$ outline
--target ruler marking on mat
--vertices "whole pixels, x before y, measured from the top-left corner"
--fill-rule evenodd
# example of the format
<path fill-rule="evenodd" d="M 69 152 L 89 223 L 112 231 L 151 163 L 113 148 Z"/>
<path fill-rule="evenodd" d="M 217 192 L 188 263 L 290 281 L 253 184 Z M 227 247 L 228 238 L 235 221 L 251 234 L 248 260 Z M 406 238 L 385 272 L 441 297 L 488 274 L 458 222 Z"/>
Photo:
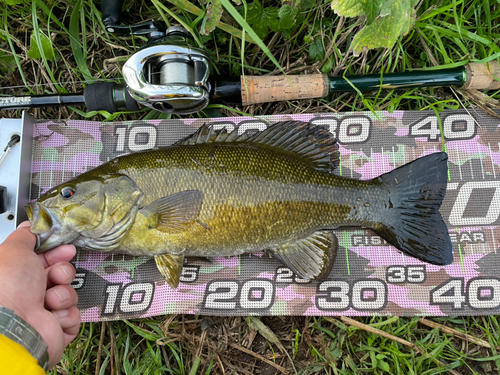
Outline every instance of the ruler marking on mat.
<path fill-rule="evenodd" d="M 490 143 L 488 143 L 488 145 L 490 156 L 492 167 L 494 179 L 496 179 L 496 177 L 495 166 L 493 157 Z"/>
<path fill-rule="evenodd" d="M 396 169 L 396 160 L 394 146 L 392 146 L 393 163 L 393 169 Z"/>
<path fill-rule="evenodd" d="M 490 228 L 491 234 L 492 234 L 492 238 L 493 246 L 495 254 L 497 253 L 497 248 L 495 242 L 495 238 L 493 228 Z"/>
<path fill-rule="evenodd" d="M 467 150 L 469 154 L 469 162 L 471 173 L 471 179 L 474 180 L 474 176 L 472 159 L 473 161 L 472 154 L 469 143 L 468 145 L 467 143 Z"/>
<path fill-rule="evenodd" d="M 479 143 L 476 143 L 478 155 L 479 157 L 481 169 L 482 177 L 483 181 L 485 178 L 483 163 L 481 155 L 480 146 L 479 148 Z"/>
<path fill-rule="evenodd" d="M 65 166 L 66 160 L 65 156 L 67 155 L 63 154 L 63 161 L 62 170 L 61 183 L 65 181 Z"/>
<path fill-rule="evenodd" d="M 349 158 L 350 160 L 350 177 L 353 178 L 353 165 L 352 161 L 353 157 L 353 153 L 352 150 Z"/>
<path fill-rule="evenodd" d="M 52 152 L 51 156 L 52 154 L 51 158 L 50 171 L 49 188 L 52 188 L 53 176 L 54 159 L 54 155 Z"/>
<path fill-rule="evenodd" d="M 383 146 L 381 146 L 382 163 L 383 174 L 387 173 L 386 172 L 385 168 L 385 164 L 384 151 Z"/>
<path fill-rule="evenodd" d="M 77 154 L 75 154 L 74 164 L 73 169 L 73 176 L 74 178 L 76 174 L 77 164 Z"/>
<path fill-rule="evenodd" d="M 456 150 L 458 163 L 459 171 L 460 180 L 463 180 L 463 178 L 461 164 L 460 154 L 458 149 L 458 148 L 454 150 Z"/>
<path fill-rule="evenodd" d="M 43 158 L 41 161 L 39 175 L 39 186 L 38 199 L 41 195 L 42 189 L 42 183 L 43 165 Z"/>

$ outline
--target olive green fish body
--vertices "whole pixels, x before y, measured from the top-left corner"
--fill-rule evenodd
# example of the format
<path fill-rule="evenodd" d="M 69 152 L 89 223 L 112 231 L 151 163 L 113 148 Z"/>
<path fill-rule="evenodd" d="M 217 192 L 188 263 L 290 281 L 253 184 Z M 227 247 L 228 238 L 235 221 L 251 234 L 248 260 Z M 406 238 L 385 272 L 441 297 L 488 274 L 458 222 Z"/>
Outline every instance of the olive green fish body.
<path fill-rule="evenodd" d="M 446 189 L 447 158 L 445 153 L 432 154 L 369 181 L 348 179 L 332 174 L 339 162 L 338 145 L 326 129 L 302 123 L 285 122 L 272 125 L 265 131 L 251 135 L 216 131 L 209 127 L 203 127 L 193 135 L 168 148 L 145 151 L 117 158 L 48 191 L 36 202 L 26 206 L 32 225 L 31 231 L 37 234 L 40 241 L 39 253 L 63 243 L 72 243 L 84 249 L 154 256 L 159 270 L 173 288 L 178 284 L 184 256 L 227 256 L 266 249 L 300 276 L 309 279 L 329 276 L 339 243 L 331 229 L 346 225 L 370 227 L 395 247 L 410 255 L 435 264 L 449 264 L 452 259 L 450 238 L 439 211 Z"/>
<path fill-rule="evenodd" d="M 140 213 L 127 237 L 122 242 L 120 250 L 135 254 L 152 254 L 164 252 L 179 252 L 185 250 L 187 256 L 213 256 L 232 255 L 265 249 L 271 245 L 305 237 L 322 228 L 333 228 L 343 225 L 365 225 L 370 200 L 378 201 L 372 183 L 347 179 L 315 170 L 294 157 L 255 147 L 202 144 L 134 154 L 119 158 L 112 173 L 120 173 L 129 176 L 144 193 L 143 205 L 147 205 L 160 198 L 188 190 L 200 191 L 203 196 L 203 204 L 196 221 L 189 223 L 182 232 L 172 234 L 149 228 L 149 219 Z"/>

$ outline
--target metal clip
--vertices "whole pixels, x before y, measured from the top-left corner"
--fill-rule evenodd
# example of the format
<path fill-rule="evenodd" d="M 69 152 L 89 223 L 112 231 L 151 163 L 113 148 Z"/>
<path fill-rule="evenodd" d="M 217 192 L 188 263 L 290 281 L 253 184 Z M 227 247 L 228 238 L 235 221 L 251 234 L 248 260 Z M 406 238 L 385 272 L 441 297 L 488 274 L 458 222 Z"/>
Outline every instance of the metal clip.
<path fill-rule="evenodd" d="M 7 156 L 15 145 L 20 142 L 20 136 L 17 134 L 13 134 L 15 135 L 12 135 L 7 145 L 4 149 L 0 155 L 0 165 L 3 163 Z"/>

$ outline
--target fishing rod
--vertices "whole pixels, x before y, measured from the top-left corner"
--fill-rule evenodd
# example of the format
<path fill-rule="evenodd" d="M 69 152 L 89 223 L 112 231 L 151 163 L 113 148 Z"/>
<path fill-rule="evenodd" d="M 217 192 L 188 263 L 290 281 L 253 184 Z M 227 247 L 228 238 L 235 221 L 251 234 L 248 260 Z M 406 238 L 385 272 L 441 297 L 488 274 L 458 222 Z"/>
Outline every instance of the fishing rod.
<path fill-rule="evenodd" d="M 223 103 L 231 105 L 247 105 L 277 101 L 321 98 L 337 92 L 372 91 L 381 89 L 403 89 L 421 87 L 439 87 L 456 86 L 465 89 L 500 90 L 500 67 L 497 61 L 486 63 L 471 63 L 458 68 L 385 74 L 355 75 L 343 77 L 329 77 L 325 74 L 269 76 L 246 76 L 236 77 L 210 76 L 210 58 L 206 51 L 195 46 L 192 36 L 182 26 L 174 26 L 166 29 L 159 23 L 151 21 L 133 25 L 120 25 L 120 16 L 123 0 L 101 1 L 103 22 L 108 32 L 120 35 L 144 35 L 148 40 L 147 44 L 126 61 L 122 70 L 124 84 L 109 82 L 88 83 L 82 93 L 33 96 L 20 96 L 0 97 L 0 110 L 85 105 L 89 111 L 105 111 L 112 113 L 123 111 L 138 111 L 145 106 L 161 112 L 184 115 L 201 111 L 210 103 Z"/>

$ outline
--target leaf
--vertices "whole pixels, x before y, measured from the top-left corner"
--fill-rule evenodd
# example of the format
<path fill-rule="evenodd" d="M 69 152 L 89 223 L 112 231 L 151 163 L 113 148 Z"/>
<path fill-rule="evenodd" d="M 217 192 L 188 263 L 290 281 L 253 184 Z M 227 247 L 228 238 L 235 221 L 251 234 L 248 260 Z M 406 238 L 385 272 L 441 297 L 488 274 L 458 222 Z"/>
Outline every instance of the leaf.
<path fill-rule="evenodd" d="M 326 74 L 330 73 L 333 68 L 333 65 L 330 59 L 328 59 L 323 65 L 320 69 L 322 73 Z"/>
<path fill-rule="evenodd" d="M 25 3 L 29 3 L 29 0 L 2 0 L 2 2 L 6 3 L 8 5 L 15 5 Z"/>
<path fill-rule="evenodd" d="M 146 330 L 145 330 L 126 320 L 123 320 L 127 325 L 131 327 L 134 331 L 136 333 L 147 340 L 151 341 L 155 341 L 161 338 L 160 337 L 160 336 Z"/>
<path fill-rule="evenodd" d="M 198 16 L 202 15 L 203 11 L 199 8 L 192 4 L 186 0 L 166 0 L 171 4 L 185 11 Z M 233 36 L 241 39 L 242 33 L 241 31 L 234 27 L 224 23 L 225 22 L 219 22 L 218 28 L 228 33 Z M 245 40 L 250 43 L 256 43 L 249 35 L 246 35 Z M 154 2 L 155 6 L 158 5 Z"/>
<path fill-rule="evenodd" d="M 269 30 L 268 27 L 275 32 L 281 32 L 282 30 L 280 26 L 279 13 L 279 9 L 275 7 L 268 7 L 264 8 L 260 3 L 254 2 L 249 5 L 247 9 L 247 22 L 251 25 L 253 29 L 261 39 L 265 38 L 268 34 Z"/>
<path fill-rule="evenodd" d="M 281 11 L 277 8 L 275 7 L 271 7 L 266 9 L 267 21 L 267 23 L 270 29 L 274 32 L 282 32 L 283 30 L 280 24 L 279 11 Z"/>
<path fill-rule="evenodd" d="M 202 35 L 209 35 L 219 25 L 221 17 L 223 10 L 220 0 L 211 0 L 207 8 L 207 13 L 203 21 L 200 31 Z"/>
<path fill-rule="evenodd" d="M 364 8 L 362 4 L 359 0 L 333 0 L 331 6 L 335 13 L 340 16 L 351 17 L 361 16 L 366 14 Z"/>
<path fill-rule="evenodd" d="M 351 48 L 356 56 L 365 48 L 372 49 L 381 47 L 390 48 L 394 45 L 398 37 L 403 34 L 407 34 L 413 26 L 415 21 L 415 12 L 414 7 L 417 0 L 332 0 L 332 9 L 339 15 L 348 17 L 361 16 L 363 15 L 367 17 L 367 24 L 354 38 L 351 44 Z"/>
<path fill-rule="evenodd" d="M 258 37 L 262 39 L 266 37 L 268 33 L 268 28 L 267 15 L 260 3 L 254 2 L 249 5 L 247 9 L 247 22 L 252 28 L 258 36 Z"/>
<path fill-rule="evenodd" d="M 325 56 L 325 52 L 323 46 L 322 41 L 320 38 L 316 38 L 316 39 L 309 47 L 309 52 L 310 58 L 314 61 L 321 61 L 323 60 Z"/>
<path fill-rule="evenodd" d="M 311 12 L 312 9 L 316 2 L 316 0 L 300 0 L 298 6 L 301 12 Z"/>
<path fill-rule="evenodd" d="M 381 6 L 381 0 L 360 0 L 364 13 L 367 17 L 367 24 L 371 24 L 373 21 L 379 14 Z"/>
<path fill-rule="evenodd" d="M 380 16 L 383 17 L 390 15 L 393 7 L 396 0 L 389 0 L 385 1 L 380 4 Z"/>
<path fill-rule="evenodd" d="M 41 49 L 42 49 L 47 60 L 54 60 L 55 55 L 51 40 L 46 36 L 40 32 Z M 28 52 L 28 56 L 34 59 L 38 59 L 41 58 L 40 46 L 38 45 L 33 31 L 30 38 L 30 49 Z"/>
<path fill-rule="evenodd" d="M 372 24 L 365 26 L 354 38 L 352 42 L 351 47 L 355 55 L 359 55 L 365 46 L 369 49 L 382 47 L 387 48 L 391 48 L 395 43 L 398 37 L 403 33 L 408 31 L 412 24 L 413 12 L 409 0 L 394 0 L 393 5 L 388 15 L 383 17 L 379 17 L 374 20 Z"/>
<path fill-rule="evenodd" d="M 295 18 L 298 12 L 298 9 L 292 9 L 290 5 L 286 4 L 280 8 L 278 15 L 280 20 L 279 25 L 282 30 L 291 29 L 295 23 Z"/>
<path fill-rule="evenodd" d="M 0 52 L 0 73 L 5 74 L 11 73 L 12 72 L 16 70 L 16 64 L 14 56 L 5 53 L 1 51 Z"/>
<path fill-rule="evenodd" d="M 386 372 L 390 372 L 391 369 L 388 363 L 384 361 L 380 360 L 377 360 L 377 367 Z"/>

